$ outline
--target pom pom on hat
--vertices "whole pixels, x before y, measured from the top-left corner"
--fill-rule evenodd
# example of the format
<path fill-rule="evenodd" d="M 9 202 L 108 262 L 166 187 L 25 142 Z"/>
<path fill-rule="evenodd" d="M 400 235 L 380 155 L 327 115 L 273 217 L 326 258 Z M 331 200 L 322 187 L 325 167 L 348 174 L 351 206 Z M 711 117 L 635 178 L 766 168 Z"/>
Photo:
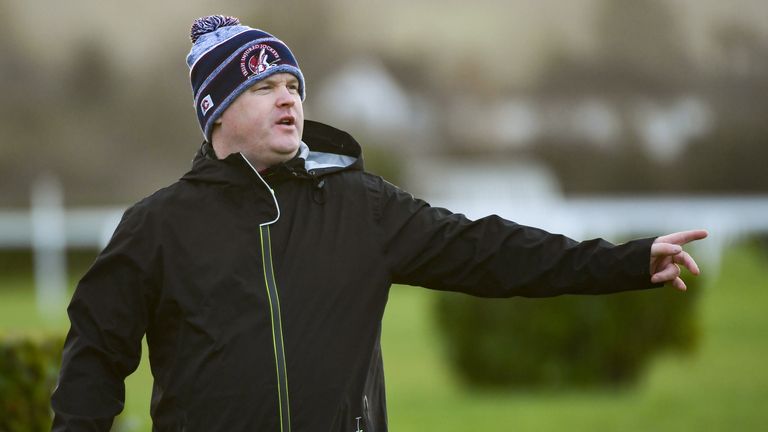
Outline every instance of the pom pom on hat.
<path fill-rule="evenodd" d="M 190 35 L 192 46 L 187 58 L 195 108 L 201 129 L 206 140 L 210 141 L 216 120 L 241 93 L 257 82 L 277 73 L 290 73 L 298 78 L 301 100 L 305 98 L 305 90 L 304 77 L 294 56 L 286 44 L 267 32 L 242 25 L 238 18 L 224 15 L 212 15 L 196 19 L 191 26 Z"/>
<path fill-rule="evenodd" d="M 210 16 L 200 17 L 193 22 L 190 32 L 190 36 L 192 43 L 196 43 L 199 37 L 203 35 L 214 31 L 222 27 L 240 25 L 240 20 L 236 17 L 220 15 L 212 15 Z"/>

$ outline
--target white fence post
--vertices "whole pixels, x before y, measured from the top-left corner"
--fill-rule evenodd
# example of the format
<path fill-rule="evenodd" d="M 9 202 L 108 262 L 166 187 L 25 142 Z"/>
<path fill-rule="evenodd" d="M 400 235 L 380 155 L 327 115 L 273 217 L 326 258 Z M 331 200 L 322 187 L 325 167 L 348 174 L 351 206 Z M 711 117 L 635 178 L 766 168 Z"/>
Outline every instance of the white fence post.
<path fill-rule="evenodd" d="M 44 316 L 49 316 L 60 311 L 61 305 L 65 303 L 67 281 L 65 215 L 63 207 L 63 194 L 61 184 L 55 176 L 45 175 L 38 178 L 33 185 L 31 200 L 31 237 L 33 250 L 37 311 Z"/>

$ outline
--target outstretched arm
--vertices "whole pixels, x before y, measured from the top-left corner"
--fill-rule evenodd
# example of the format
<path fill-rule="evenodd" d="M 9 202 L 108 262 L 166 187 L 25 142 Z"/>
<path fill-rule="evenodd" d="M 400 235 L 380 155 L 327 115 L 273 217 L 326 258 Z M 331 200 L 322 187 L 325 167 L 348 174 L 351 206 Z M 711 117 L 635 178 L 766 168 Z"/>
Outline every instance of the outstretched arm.
<path fill-rule="evenodd" d="M 680 269 L 679 265 L 683 265 L 690 272 L 695 275 L 700 275 L 700 270 L 693 258 L 688 253 L 683 250 L 682 245 L 698 240 L 706 238 L 708 234 L 706 230 L 691 230 L 665 235 L 657 238 L 651 247 L 650 267 L 651 279 L 651 283 L 669 283 L 677 289 L 684 291 L 688 288 L 680 277 Z"/>
<path fill-rule="evenodd" d="M 426 203 L 372 175 L 367 180 L 375 205 L 374 210 L 384 255 L 391 272 L 393 282 L 448 291 L 456 291 L 482 297 L 546 297 L 564 294 L 604 294 L 631 290 L 648 289 L 660 286 L 652 283 L 648 259 L 654 238 L 639 239 L 617 246 L 599 238 L 581 242 L 531 227 L 520 225 L 493 215 L 473 221 L 444 209 L 431 207 Z"/>

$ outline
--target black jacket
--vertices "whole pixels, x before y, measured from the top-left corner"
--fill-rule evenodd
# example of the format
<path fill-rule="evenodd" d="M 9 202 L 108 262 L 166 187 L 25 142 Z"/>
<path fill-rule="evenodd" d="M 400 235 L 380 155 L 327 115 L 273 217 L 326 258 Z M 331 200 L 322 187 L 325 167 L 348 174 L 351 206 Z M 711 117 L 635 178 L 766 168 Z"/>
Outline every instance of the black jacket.
<path fill-rule="evenodd" d="M 275 196 L 238 153 L 220 161 L 206 155 L 205 145 L 194 161 L 192 169 L 177 182 L 141 201 L 126 212 L 111 241 L 79 284 L 68 309 L 71 325 L 64 350 L 60 381 L 52 399 L 55 431 L 108 431 L 113 418 L 123 409 L 124 380 L 139 364 L 142 336 L 146 333 L 154 382 L 151 411 L 156 431 L 351 431 L 382 432 L 387 430 L 383 377 L 379 338 L 390 283 L 396 283 L 463 292 L 482 297 L 551 296 L 566 293 L 591 294 L 649 288 L 649 238 L 616 246 L 601 240 L 580 242 L 491 216 L 475 221 L 428 204 L 363 170 L 359 146 L 348 134 L 318 123 L 306 122 L 301 156 L 263 173 Z"/>

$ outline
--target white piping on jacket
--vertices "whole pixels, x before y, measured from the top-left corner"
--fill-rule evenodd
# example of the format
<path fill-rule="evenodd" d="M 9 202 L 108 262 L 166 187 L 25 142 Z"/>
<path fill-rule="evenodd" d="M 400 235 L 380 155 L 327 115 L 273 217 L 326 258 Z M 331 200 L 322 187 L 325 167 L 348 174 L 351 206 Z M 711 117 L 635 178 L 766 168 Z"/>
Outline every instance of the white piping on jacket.
<path fill-rule="evenodd" d="M 278 202 L 274 191 L 264 179 L 257 170 L 251 163 L 246 156 L 239 152 L 240 155 L 261 181 L 266 187 L 270 193 L 273 199 L 275 206 L 277 210 L 277 215 L 275 219 L 264 223 L 260 224 L 260 227 L 273 224 L 279 220 L 281 214 L 280 207 Z"/>

